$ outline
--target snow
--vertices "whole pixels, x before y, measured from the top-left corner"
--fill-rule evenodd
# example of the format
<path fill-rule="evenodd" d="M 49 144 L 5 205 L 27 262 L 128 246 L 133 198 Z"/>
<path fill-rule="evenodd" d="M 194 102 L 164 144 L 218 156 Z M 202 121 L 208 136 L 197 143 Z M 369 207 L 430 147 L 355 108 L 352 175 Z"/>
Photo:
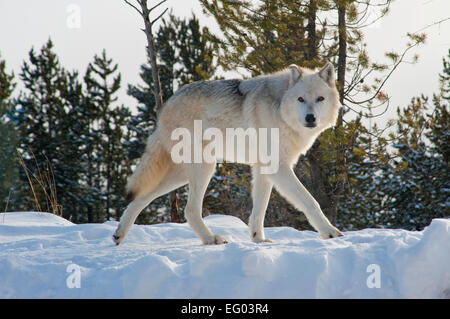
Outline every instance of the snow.
<path fill-rule="evenodd" d="M 75 224 L 49 213 L 18 212 L 0 214 L 0 298 L 450 298 L 450 219 L 434 219 L 430 225 L 421 232 L 386 229 L 369 229 L 345 232 L 345 236 L 337 239 L 321 240 L 316 232 L 300 231 L 287 227 L 266 228 L 266 237 L 273 239 L 274 243 L 255 244 L 249 241 L 248 228 L 239 218 L 215 214 L 204 219 L 214 233 L 223 234 L 231 243 L 217 246 L 204 246 L 187 224 L 134 225 L 125 241 L 119 247 L 113 244 L 111 237 L 118 222 L 108 222 L 101 224 Z"/>

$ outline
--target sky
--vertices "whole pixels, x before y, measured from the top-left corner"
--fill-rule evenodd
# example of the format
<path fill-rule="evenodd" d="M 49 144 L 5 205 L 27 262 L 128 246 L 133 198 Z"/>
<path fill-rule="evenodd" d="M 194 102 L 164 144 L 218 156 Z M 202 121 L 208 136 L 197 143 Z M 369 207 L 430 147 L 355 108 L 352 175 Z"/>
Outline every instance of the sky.
<path fill-rule="evenodd" d="M 70 70 L 77 69 L 83 75 L 88 63 L 93 60 L 93 55 L 101 53 L 104 48 L 109 56 L 119 65 L 119 69 L 122 74 L 122 86 L 118 100 L 134 109 L 135 100 L 126 94 L 127 83 L 140 84 L 139 67 L 146 59 L 145 49 L 146 39 L 143 32 L 141 19 L 135 11 L 121 0 L 24 0 L 18 1 L 0 0 L 0 55 L 6 61 L 8 69 L 18 75 L 22 64 L 31 48 L 39 49 L 50 37 L 63 66 Z M 439 89 L 438 75 L 442 70 L 442 60 L 450 48 L 450 20 L 423 30 L 428 34 L 427 43 L 414 50 L 408 57 L 419 54 L 419 62 L 415 64 L 402 64 L 394 73 L 383 90 L 391 97 L 391 108 L 382 119 L 393 118 L 396 106 L 407 105 L 412 97 L 422 94 L 430 95 Z M 450 17 L 450 0 L 395 0 L 391 7 L 390 13 L 378 23 L 364 31 L 369 55 L 374 61 L 383 61 L 383 53 L 387 51 L 401 51 L 407 43 L 406 33 L 420 30 L 438 21 Z M 173 9 L 174 15 L 188 17 L 193 12 L 199 16 L 202 25 L 218 32 L 214 19 L 203 14 L 198 0 L 168 0 L 164 6 Z M 155 0 L 149 0 L 150 4 L 158 2 Z"/>

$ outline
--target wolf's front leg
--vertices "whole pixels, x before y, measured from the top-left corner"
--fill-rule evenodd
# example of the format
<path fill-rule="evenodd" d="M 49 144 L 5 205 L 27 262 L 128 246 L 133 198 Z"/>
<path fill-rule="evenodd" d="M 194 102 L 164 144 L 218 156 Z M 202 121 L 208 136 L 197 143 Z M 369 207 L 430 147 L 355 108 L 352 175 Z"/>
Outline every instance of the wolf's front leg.
<path fill-rule="evenodd" d="M 302 184 L 298 179 L 293 171 L 290 167 L 281 166 L 277 174 L 267 175 L 273 182 L 278 191 L 292 204 L 299 210 L 303 211 L 309 222 L 319 233 L 322 239 L 335 238 L 343 235 L 337 228 L 332 225 L 323 213 L 318 203 Z"/>
<path fill-rule="evenodd" d="M 272 192 L 273 183 L 268 179 L 266 175 L 261 175 L 259 172 L 259 167 L 255 166 L 253 169 L 252 190 L 252 194 L 253 206 L 251 215 L 249 221 L 249 225 L 250 237 L 252 241 L 256 243 L 267 242 L 273 242 L 269 239 L 266 239 L 264 233 L 264 220 L 266 209 L 270 198 L 271 190 Z"/>

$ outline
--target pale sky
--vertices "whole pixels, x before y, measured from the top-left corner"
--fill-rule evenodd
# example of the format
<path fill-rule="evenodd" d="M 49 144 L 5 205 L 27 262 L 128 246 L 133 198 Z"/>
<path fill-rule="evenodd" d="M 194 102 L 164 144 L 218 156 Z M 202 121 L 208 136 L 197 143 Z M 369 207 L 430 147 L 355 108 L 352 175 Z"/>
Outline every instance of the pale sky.
<path fill-rule="evenodd" d="M 125 94 L 128 83 L 139 83 L 139 67 L 146 60 L 145 51 L 146 40 L 143 32 L 141 18 L 121 0 L 23 0 L 19 1 L 7 0 L 0 0 L 0 51 L 2 58 L 6 60 L 8 70 L 13 70 L 16 75 L 20 72 L 20 68 L 32 45 L 37 51 L 51 36 L 62 65 L 69 69 L 77 69 L 83 75 L 88 63 L 92 61 L 94 54 L 99 53 L 105 48 L 109 57 L 119 64 L 119 69 L 122 75 L 122 86 L 119 101 L 133 108 L 136 104 L 134 99 Z M 442 71 L 442 59 L 447 53 L 450 47 L 450 20 L 426 29 L 428 36 L 427 43 L 410 54 L 410 58 L 415 52 L 420 56 L 418 64 L 402 64 L 387 83 L 385 90 L 391 97 L 391 110 L 386 117 L 393 117 L 396 106 L 408 104 L 411 98 L 422 93 L 429 95 L 438 90 L 438 73 Z M 395 0 L 392 6 L 390 14 L 374 27 L 366 29 L 365 36 L 368 46 L 369 57 L 376 59 L 382 58 L 385 51 L 402 51 L 407 40 L 405 36 L 406 32 L 415 32 L 435 22 L 450 17 L 450 0 Z M 204 17 L 198 0 L 168 0 L 165 6 L 173 9 L 175 16 L 189 16 L 193 10 L 199 17 L 201 24 L 217 30 L 213 19 Z M 80 25 L 71 17 L 79 9 Z M 149 0 L 149 4 L 156 4 L 157 0 Z"/>

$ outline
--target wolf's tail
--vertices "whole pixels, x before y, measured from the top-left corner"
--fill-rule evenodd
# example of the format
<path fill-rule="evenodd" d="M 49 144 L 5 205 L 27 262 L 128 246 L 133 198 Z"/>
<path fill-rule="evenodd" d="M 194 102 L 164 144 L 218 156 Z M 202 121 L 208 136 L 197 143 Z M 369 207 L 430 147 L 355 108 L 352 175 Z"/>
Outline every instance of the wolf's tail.
<path fill-rule="evenodd" d="M 145 152 L 131 177 L 129 178 L 126 189 L 127 191 L 127 201 L 131 201 L 138 198 L 145 196 L 155 189 L 167 173 L 171 162 L 170 154 L 167 152 L 159 140 L 158 131 L 156 131 L 149 137 Z"/>

